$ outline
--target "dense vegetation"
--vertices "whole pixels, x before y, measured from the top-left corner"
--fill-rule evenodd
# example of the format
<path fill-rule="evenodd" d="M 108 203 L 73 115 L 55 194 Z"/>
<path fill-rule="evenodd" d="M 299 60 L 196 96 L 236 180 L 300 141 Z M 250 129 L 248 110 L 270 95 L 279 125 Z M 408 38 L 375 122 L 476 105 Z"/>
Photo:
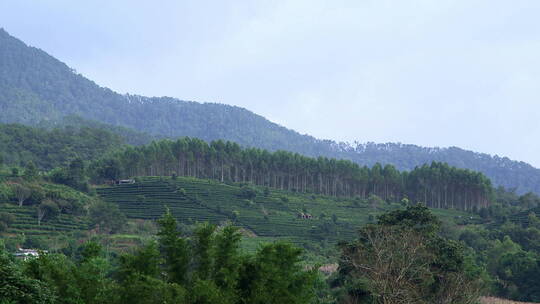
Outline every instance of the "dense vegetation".
<path fill-rule="evenodd" d="M 79 116 L 74 115 L 64 116 L 61 120 L 49 121 L 42 121 L 36 126 L 39 128 L 48 130 L 63 129 L 96 129 L 102 132 L 108 132 L 114 134 L 114 136 L 120 137 L 124 143 L 137 146 L 139 145 L 148 144 L 155 140 L 159 139 L 164 137 L 157 135 L 150 135 L 146 133 L 136 131 L 132 129 L 116 125 L 102 123 L 98 121 L 85 119 Z"/>
<path fill-rule="evenodd" d="M 128 138 L 127 142 L 134 144 L 147 143 L 150 137 L 155 136 L 175 138 L 182 136 L 196 137 L 208 141 L 222 139 L 236 142 L 245 147 L 255 147 L 272 151 L 286 150 L 314 157 L 320 156 L 351 160 L 361 165 L 373 166 L 377 163 L 394 165 L 398 170 L 411 170 L 418 166 L 434 161 L 447 163 L 452 166 L 480 171 L 490 178 L 495 185 L 501 185 L 507 188 L 516 188 L 519 193 L 530 191 L 540 193 L 540 170 L 522 162 L 517 162 L 504 158 L 466 151 L 458 148 L 438 149 L 424 148 L 412 145 L 392 144 L 367 144 L 353 145 L 325 140 L 321 140 L 286 129 L 244 109 L 220 104 L 188 102 L 170 98 L 153 98 L 119 94 L 98 85 L 76 73 L 63 63 L 38 49 L 29 47 L 0 29 L 0 122 L 36 125 L 62 125 L 65 116 L 76 115 L 84 118 L 88 126 L 93 121 L 130 128 L 138 131 L 122 128 L 118 133 Z"/>
<path fill-rule="evenodd" d="M 0 124 L 0 163 L 23 166 L 28 163 L 32 162 L 41 169 L 47 170 L 68 164 L 72 160 L 79 158 L 86 160 L 91 160 L 99 157 L 108 152 L 123 146 L 123 140 L 120 136 L 107 131 L 103 129 L 86 127 L 73 127 L 69 126 L 48 130 L 29 127 L 17 124 Z"/>
<path fill-rule="evenodd" d="M 540 239 L 540 198 L 532 193 L 519 196 L 514 193 L 497 189 L 497 202 L 479 214 L 485 221 L 485 225 L 473 225 L 454 233 L 454 237 L 462 242 L 476 252 L 476 264 L 484 266 L 489 276 L 488 282 L 493 293 L 501 297 L 524 301 L 540 302 L 540 296 Z"/>
<path fill-rule="evenodd" d="M 410 172 L 399 173 L 392 165 L 383 166 L 376 164 L 371 168 L 360 166 L 350 161 L 330 159 L 320 157 L 316 159 L 285 151 L 270 152 L 253 148 L 243 149 L 233 142 L 214 141 L 209 144 L 199 139 L 184 138 L 174 141 L 165 140 L 139 147 L 130 147 L 97 163 L 94 169 L 100 177 L 113 180 L 121 177 L 144 176 L 171 176 L 175 175 L 214 179 L 224 181 L 250 183 L 279 189 L 335 196 L 357 197 L 364 199 L 374 194 L 385 200 L 396 201 L 406 197 L 415 202 L 423 202 L 430 206 L 441 208 L 455 208 L 467 210 L 485 207 L 489 204 L 492 189 L 490 181 L 483 174 L 451 167 L 445 164 L 435 163 L 417 168 Z"/>
<path fill-rule="evenodd" d="M 336 241 L 345 239 L 340 267 L 328 280 L 309 281 L 301 288 L 305 295 L 317 289 L 316 297 L 310 302 L 302 295 L 301 303 L 377 303 L 384 297 L 387 303 L 394 303 L 390 294 L 381 292 L 381 286 L 390 286 L 398 297 L 413 298 L 423 293 L 427 302 L 442 299 L 475 299 L 476 295 L 489 293 L 508 298 L 535 301 L 540 297 L 536 282 L 540 273 L 540 228 L 538 217 L 540 198 L 533 194 L 520 195 L 497 188 L 492 205 L 478 210 L 476 215 L 448 210 L 435 210 L 444 221 L 443 225 L 424 208 L 403 200 L 399 204 L 389 203 L 374 195 L 367 198 L 337 198 L 241 184 L 224 184 L 217 181 L 196 179 L 191 177 L 168 177 L 138 178 L 135 184 L 100 187 L 97 192 L 108 202 L 103 202 L 97 197 L 83 194 L 70 187 L 78 187 L 85 191 L 93 191 L 81 185 L 87 178 L 84 163 L 76 159 L 64 168 L 57 168 L 41 176 L 31 163 L 21 170 L 1 169 L 0 200 L 5 202 L 0 213 L 0 232 L 11 251 L 20 245 L 45 249 L 62 254 L 50 254 L 19 266 L 4 258 L 2 267 L 10 281 L 19 280 L 24 289 L 37 297 L 49 296 L 57 299 L 79 299 L 81 304 L 103 301 L 102 295 L 118 304 L 134 294 L 145 301 L 163 301 L 163 297 L 180 297 L 178 301 L 197 301 L 187 295 L 198 295 L 197 282 L 197 231 L 205 230 L 216 241 L 225 230 L 222 225 L 228 221 L 240 227 L 244 238 L 236 247 L 248 246 L 251 258 L 241 254 L 243 261 L 256 261 L 265 249 L 282 246 L 298 253 L 292 246 L 277 244 L 256 249 L 260 241 L 288 240 L 306 248 L 308 256 L 302 256 L 311 265 L 316 261 L 330 263 L 339 257 L 332 249 Z M 187 249 L 191 258 L 184 284 L 170 283 L 166 273 L 170 266 L 155 255 L 166 257 L 166 253 L 156 251 L 155 238 L 143 231 L 155 231 L 151 227 L 163 212 L 178 219 L 183 233 L 178 244 L 188 244 Z M 79 247 L 80 241 L 92 238 L 107 246 L 108 255 L 99 255 L 99 263 L 91 265 L 84 262 Z M 137 268 L 137 276 L 121 277 L 126 261 L 133 265 L 143 261 L 144 257 L 156 259 L 159 275 L 150 275 Z M 208 292 L 200 297 L 216 295 L 227 298 L 232 294 L 216 283 L 219 277 L 210 274 L 204 285 Z M 383 265 L 401 267 L 400 261 L 409 261 L 410 270 L 399 284 L 387 285 L 394 272 Z M 370 263 L 377 247 L 391 263 Z M 268 296 L 282 287 L 267 284 L 270 289 L 255 292 Z M 215 266 L 217 243 L 212 243 L 210 259 Z M 201 221 L 218 224 L 222 227 L 217 230 L 210 224 L 196 225 Z M 355 242 L 354 230 L 365 224 Z M 248 296 L 249 292 L 234 293 L 238 297 Z M 361 268 L 373 264 L 374 272 Z M 279 271 L 273 266 L 259 271 Z M 58 185 L 52 181 L 60 181 L 73 186 Z M 258 271 L 249 268 L 249 273 L 258 276 Z M 307 266 L 294 267 L 304 273 Z M 374 215 L 379 215 L 377 224 L 373 224 Z M 422 277 L 408 276 L 418 271 Z M 298 217 L 313 213 L 313 218 Z M 10 289 L 20 297 L 19 289 Z M 409 206 L 405 210 L 397 211 L 403 205 Z M 244 263 L 236 268 L 241 273 Z M 273 261 L 267 255 L 263 261 Z M 124 212 L 130 221 L 123 220 Z M 93 277 L 88 285 L 87 276 Z M 143 233 L 149 237 L 138 238 Z M 89 290 L 90 286 L 102 288 Z M 357 259 L 352 265 L 346 263 Z"/>
<path fill-rule="evenodd" d="M 191 228 L 177 224 L 172 214 L 168 212 L 158 221 L 159 229 L 156 237 L 119 255 L 103 251 L 99 243 L 93 242 L 64 248 L 57 253 L 41 254 L 39 258 L 23 262 L 13 262 L 0 245 L 1 298 L 16 303 L 165 303 L 421 303 L 476 303 L 479 295 L 491 292 L 502 296 L 529 301 L 539 301 L 540 293 L 537 283 L 540 278 L 540 257 L 537 251 L 527 251 L 506 235 L 502 240 L 474 234 L 475 227 L 462 232 L 442 227 L 440 221 L 421 205 L 413 205 L 380 215 L 377 223 L 364 226 L 359 232 L 357 240 L 342 244 L 339 268 L 325 283 L 312 267 L 306 267 L 301 265 L 302 251 L 284 243 L 267 244 L 250 254 L 241 251 L 241 236 L 238 229 L 231 226 L 216 226 L 209 224 L 199 224 Z M 527 227 L 513 228 L 514 233 L 529 233 L 540 221 L 537 219 Z M 495 235 L 499 230 L 490 228 L 489 233 Z M 451 237 L 457 233 L 462 241 Z M 471 241 L 476 248 L 466 247 Z"/>
<path fill-rule="evenodd" d="M 371 166 L 378 162 L 385 164 L 391 164 L 402 170 L 410 170 L 417 166 L 434 161 L 447 163 L 451 166 L 468 169 L 481 172 L 490 178 L 493 184 L 510 189 L 516 189 L 517 192 L 522 194 L 531 191 L 540 194 L 540 170 L 524 162 L 513 161 L 506 157 L 493 156 L 483 153 L 477 153 L 461 149 L 457 147 L 443 148 L 427 148 L 409 144 L 389 143 L 384 144 L 366 143 L 368 144 L 346 145 L 340 146 L 345 152 L 341 157 L 350 159 L 360 164 Z"/>
<path fill-rule="evenodd" d="M 474 304 L 478 302 L 478 298 L 483 292 L 482 269 L 467 258 L 465 247 L 458 242 L 439 236 L 440 221 L 423 206 L 410 206 L 405 210 L 392 211 L 379 217 L 377 224 L 367 225 L 359 231 L 359 240 L 342 245 L 342 255 L 340 261 L 340 271 L 334 283 L 344 288 L 343 301 L 347 303 L 453 303 Z"/>
<path fill-rule="evenodd" d="M 41 254 L 38 258 L 19 265 L 12 262 L 0 244 L 0 300 L 4 303 L 145 303 L 224 303 L 279 304 L 283 303 L 304 304 L 311 303 L 315 296 L 314 284 L 316 277 L 316 270 L 305 270 L 300 263 L 301 251 L 287 244 L 277 243 L 261 247 L 256 254 L 246 255 L 239 251 L 241 236 L 236 228 L 229 226 L 223 227 L 218 231 L 216 226 L 207 224 L 199 225 L 190 236 L 179 230 L 173 217 L 168 212 L 159 222 L 160 229 L 157 234 L 157 241 L 152 241 L 113 260 L 105 256 L 99 244 L 89 241 L 76 252 L 76 258 L 70 259 L 62 254 Z"/>

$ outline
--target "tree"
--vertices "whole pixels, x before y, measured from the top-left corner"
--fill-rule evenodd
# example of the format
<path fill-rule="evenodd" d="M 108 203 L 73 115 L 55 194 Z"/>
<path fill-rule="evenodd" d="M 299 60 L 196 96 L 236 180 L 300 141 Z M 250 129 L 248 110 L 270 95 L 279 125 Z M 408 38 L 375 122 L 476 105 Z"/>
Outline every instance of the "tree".
<path fill-rule="evenodd" d="M 243 263 L 239 281 L 239 291 L 244 303 L 259 304 L 279 304 L 283 303 L 300 304 L 306 304 L 311 302 L 315 295 L 313 288 L 317 273 L 316 269 L 306 271 L 300 263 L 300 258 L 302 250 L 285 243 L 275 243 L 261 247 L 253 258 L 248 260 Z"/>
<path fill-rule="evenodd" d="M 106 259 L 99 256 L 85 258 L 78 266 L 76 271 L 74 271 L 76 283 L 80 291 L 80 296 L 82 303 L 89 304 L 113 303 L 117 296 L 115 292 L 115 288 L 116 286 L 109 276 L 111 268 L 108 261 Z"/>
<path fill-rule="evenodd" d="M 15 184 L 12 189 L 15 196 L 17 198 L 19 207 L 22 207 L 23 203 L 30 197 L 32 193 L 31 189 L 21 184 Z"/>
<path fill-rule="evenodd" d="M 37 168 L 33 161 L 29 161 L 26 165 L 24 173 L 24 177 L 25 179 L 30 181 L 35 179 L 38 175 L 38 173 L 39 173 Z"/>
<path fill-rule="evenodd" d="M 419 204 L 411 206 L 407 206 L 405 210 L 398 210 L 385 213 L 378 217 L 378 224 L 385 226 L 397 226 L 408 227 L 423 233 L 432 235 L 436 233 L 440 228 L 441 223 L 438 219 L 426 206 Z"/>
<path fill-rule="evenodd" d="M 315 159 L 284 151 L 269 152 L 265 150 L 251 149 L 242 149 L 237 144 L 230 142 L 216 141 L 209 144 L 195 138 L 183 138 L 176 141 L 164 140 L 145 146 L 125 149 L 109 156 L 93 165 L 100 177 L 126 175 L 170 175 L 175 174 L 226 181 L 236 182 L 245 184 L 238 196 L 252 200 L 258 193 L 249 184 L 286 190 L 338 196 L 370 198 L 370 203 L 375 207 L 387 201 L 394 201 L 401 197 L 408 197 L 413 202 L 423 201 L 428 207 L 447 208 L 455 208 L 469 210 L 488 206 L 491 202 L 493 189 L 490 181 L 482 174 L 463 169 L 453 168 L 444 163 L 435 162 L 416 168 L 410 172 L 399 172 L 394 166 L 377 164 L 371 168 L 359 166 L 351 161 L 331 159 L 320 157 Z M 269 189 L 263 192 L 266 197 L 270 194 Z"/>
<path fill-rule="evenodd" d="M 241 191 L 239 195 L 242 198 L 249 199 L 247 200 L 252 200 L 257 196 L 257 192 L 254 188 L 247 186 L 242 186 L 241 189 Z"/>
<path fill-rule="evenodd" d="M 0 232 L 7 230 L 7 229 L 11 224 L 15 222 L 15 217 L 13 214 L 4 212 L 1 212 L 0 215 Z"/>
<path fill-rule="evenodd" d="M 466 258 L 464 246 L 460 243 L 439 236 L 440 222 L 426 207 L 419 205 L 406 207 L 408 209 L 389 212 L 379 217 L 377 224 L 370 224 L 360 230 L 358 241 L 342 244 L 342 253 L 339 271 L 340 276 L 339 281 L 341 286 L 347 289 L 347 299 L 353 303 L 361 303 L 357 301 L 371 301 L 375 303 L 476 303 L 484 285 L 481 279 L 481 273 L 471 260 Z"/>
<path fill-rule="evenodd" d="M 240 247 L 241 235 L 238 228 L 228 225 L 223 228 L 215 237 L 215 260 L 213 272 L 213 277 L 217 286 L 225 290 L 233 290 L 236 286 L 239 274 L 240 261 L 239 249 Z"/>
<path fill-rule="evenodd" d="M 92 260 L 92 259 L 100 257 L 102 250 L 102 246 L 98 243 L 94 241 L 88 241 L 81 246 L 81 263 L 83 263 Z"/>
<path fill-rule="evenodd" d="M 42 220 L 48 218 L 55 218 L 60 212 L 60 210 L 58 206 L 54 201 L 47 199 L 37 206 L 36 209 L 37 213 L 38 225 L 40 225 Z"/>
<path fill-rule="evenodd" d="M 56 298 L 58 303 L 66 304 L 73 303 L 80 303 L 81 291 L 77 283 L 76 273 L 78 269 L 74 263 L 70 259 L 63 255 L 59 254 L 49 254 L 41 253 L 37 258 L 29 260 L 24 269 L 25 274 L 32 278 L 40 281 L 47 285 Z"/>
<path fill-rule="evenodd" d="M 117 205 L 109 202 L 97 201 L 92 204 L 89 209 L 89 215 L 92 225 L 100 229 L 100 231 L 114 233 L 122 230 L 125 225 L 127 220 L 124 214 L 119 210 Z"/>
<path fill-rule="evenodd" d="M 11 175 L 14 177 L 18 177 L 19 175 L 19 168 L 15 167 L 14 166 L 11 170 Z"/>
<path fill-rule="evenodd" d="M 176 219 L 172 215 L 167 207 L 166 212 L 162 218 L 158 220 L 159 229 L 158 236 L 159 247 L 161 252 L 164 257 L 167 277 L 167 281 L 172 283 L 183 284 L 186 282 L 190 258 L 190 254 L 187 242 L 183 237 L 182 239 L 178 230 Z"/>
<path fill-rule="evenodd" d="M 101 165 L 98 170 L 98 173 L 101 178 L 112 180 L 118 180 L 121 174 L 121 164 L 119 160 L 115 158 L 111 158 L 106 160 Z"/>
<path fill-rule="evenodd" d="M 81 158 L 77 158 L 70 162 L 67 168 L 56 168 L 50 171 L 49 176 L 55 183 L 63 184 L 71 187 L 80 191 L 87 192 L 88 188 L 85 165 L 84 162 Z"/>
<path fill-rule="evenodd" d="M 338 218 L 336 214 L 332 214 L 332 222 L 335 224 L 337 224 L 338 220 Z"/>
<path fill-rule="evenodd" d="M 0 242 L 0 298 L 2 303 L 17 303 L 40 304 L 51 304 L 56 302 L 50 290 L 42 282 L 28 277 L 23 274 L 10 259 L 5 251 L 3 243 Z"/>
<path fill-rule="evenodd" d="M 205 280 L 209 279 L 211 274 L 211 270 L 213 266 L 212 251 L 213 250 L 214 234 L 216 230 L 216 226 L 208 223 L 204 223 L 199 225 L 196 229 L 194 235 L 195 244 L 194 249 L 195 262 L 196 266 L 196 271 L 195 275 L 198 279 Z"/>
<path fill-rule="evenodd" d="M 540 277 L 540 260 L 531 252 L 520 251 L 513 253 L 507 253 L 502 256 L 499 261 L 499 266 L 497 270 L 497 277 L 504 283 L 502 284 L 509 286 L 504 290 L 499 290 L 501 296 L 503 296 L 522 301 L 534 301 L 536 302 L 540 300 L 540 288 L 538 284 Z"/>
<path fill-rule="evenodd" d="M 179 285 L 174 283 L 168 283 L 160 280 L 160 254 L 156 242 L 151 242 L 135 251 L 133 254 L 125 254 L 120 257 L 120 264 L 118 272 L 119 290 L 119 296 L 118 303 L 157 304 L 166 303 L 185 303 L 186 293 L 185 289 Z"/>
<path fill-rule="evenodd" d="M 411 229 L 402 230 L 396 227 L 371 226 L 362 230 L 361 235 L 362 241 L 357 244 L 343 248 L 342 268 L 346 266 L 351 271 L 347 274 L 354 279 L 366 284 L 365 294 L 376 300 L 376 303 L 428 303 L 426 295 L 428 286 L 419 283 L 434 278 L 430 272 L 430 264 L 429 253 L 424 244 L 426 239 Z"/>

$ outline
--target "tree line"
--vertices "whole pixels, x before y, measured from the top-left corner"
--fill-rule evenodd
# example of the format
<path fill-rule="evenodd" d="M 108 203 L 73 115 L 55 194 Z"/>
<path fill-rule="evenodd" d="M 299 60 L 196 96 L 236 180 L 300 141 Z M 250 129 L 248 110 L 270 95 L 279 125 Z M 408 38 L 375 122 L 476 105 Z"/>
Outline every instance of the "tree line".
<path fill-rule="evenodd" d="M 400 172 L 394 166 L 377 164 L 370 168 L 345 160 L 339 160 L 322 157 L 312 158 L 295 153 L 283 151 L 271 152 L 254 148 L 243 148 L 233 142 L 217 140 L 209 143 L 195 138 L 182 138 L 174 141 L 170 140 L 155 141 L 148 145 L 137 147 L 128 147 L 118 152 L 113 153 L 92 164 L 91 169 L 98 179 L 115 179 L 139 176 L 185 176 L 218 180 L 222 182 L 247 183 L 284 190 L 313 193 L 332 196 L 358 197 L 364 199 L 374 194 L 388 201 L 398 201 L 405 197 L 412 201 L 422 202 L 431 207 L 471 210 L 488 206 L 493 192 L 490 180 L 480 173 L 453 167 L 443 163 L 434 163 L 416 168 L 409 172 Z"/>

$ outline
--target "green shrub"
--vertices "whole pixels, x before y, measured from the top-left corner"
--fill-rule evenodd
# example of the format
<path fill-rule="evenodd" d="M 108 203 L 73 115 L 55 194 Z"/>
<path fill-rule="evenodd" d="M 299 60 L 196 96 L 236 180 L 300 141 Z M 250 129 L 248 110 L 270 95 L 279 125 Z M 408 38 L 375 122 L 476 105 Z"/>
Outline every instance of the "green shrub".
<path fill-rule="evenodd" d="M 241 187 L 239 197 L 244 198 L 250 200 L 254 200 L 257 195 L 257 190 L 256 190 L 253 188 L 246 185 Z"/>

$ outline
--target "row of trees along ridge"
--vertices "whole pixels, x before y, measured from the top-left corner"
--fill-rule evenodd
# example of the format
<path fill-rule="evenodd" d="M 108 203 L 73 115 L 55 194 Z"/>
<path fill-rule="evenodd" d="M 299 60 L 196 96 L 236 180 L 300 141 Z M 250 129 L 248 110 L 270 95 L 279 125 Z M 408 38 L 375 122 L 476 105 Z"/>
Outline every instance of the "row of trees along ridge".
<path fill-rule="evenodd" d="M 145 176 L 171 176 L 175 175 L 218 180 L 222 182 L 241 182 L 280 189 L 328 195 L 366 198 L 374 194 L 386 200 L 398 200 L 405 197 L 416 202 L 422 202 L 431 207 L 469 210 L 488 206 L 493 190 L 490 180 L 481 173 L 455 168 L 443 163 L 434 162 L 430 165 L 424 165 L 409 172 L 399 172 L 394 166 L 377 164 L 370 168 L 345 160 L 338 160 L 321 157 L 312 158 L 289 152 L 281 151 L 272 152 L 253 148 L 242 148 L 234 142 L 214 141 L 210 143 L 194 138 L 182 138 L 175 141 L 167 140 L 157 141 L 145 146 L 126 148 L 91 165 L 99 178 L 118 179 L 122 177 Z"/>

